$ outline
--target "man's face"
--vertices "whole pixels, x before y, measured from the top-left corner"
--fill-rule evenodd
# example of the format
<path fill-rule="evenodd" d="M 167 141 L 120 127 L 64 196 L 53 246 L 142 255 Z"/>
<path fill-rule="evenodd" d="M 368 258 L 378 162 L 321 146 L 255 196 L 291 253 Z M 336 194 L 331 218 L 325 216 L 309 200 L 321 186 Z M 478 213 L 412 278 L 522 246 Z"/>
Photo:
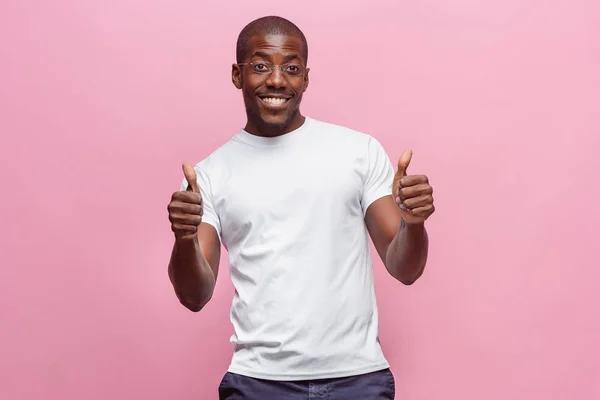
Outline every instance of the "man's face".
<path fill-rule="evenodd" d="M 303 43 L 299 37 L 291 35 L 260 35 L 251 37 L 246 52 L 246 59 L 241 61 L 241 65 L 233 65 L 232 79 L 235 86 L 242 91 L 248 118 L 248 126 L 255 130 L 284 133 L 297 128 L 301 123 L 299 109 L 303 94 L 308 85 L 308 74 L 309 70 L 305 68 L 306 62 L 303 58 Z M 270 73 L 269 68 L 275 64 L 274 70 Z M 279 65 L 283 65 L 283 72 Z"/>

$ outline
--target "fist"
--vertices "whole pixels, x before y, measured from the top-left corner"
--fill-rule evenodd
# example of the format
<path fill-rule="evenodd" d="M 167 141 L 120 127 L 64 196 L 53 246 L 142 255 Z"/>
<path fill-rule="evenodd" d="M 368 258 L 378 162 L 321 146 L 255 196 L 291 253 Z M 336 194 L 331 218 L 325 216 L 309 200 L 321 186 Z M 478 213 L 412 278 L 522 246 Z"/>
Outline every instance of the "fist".
<path fill-rule="evenodd" d="M 168 206 L 169 219 L 171 223 L 171 228 L 177 238 L 190 239 L 196 237 L 198 227 L 202 221 L 203 209 L 203 204 L 202 197 L 197 182 L 196 170 L 189 164 L 185 163 L 183 166 L 184 175 L 188 183 L 187 191 L 180 191 L 173 193 L 171 200 Z"/>
<path fill-rule="evenodd" d="M 435 210 L 433 203 L 433 189 L 429 183 L 427 176 L 423 175 L 407 175 L 407 171 L 412 155 L 412 151 L 407 149 L 402 154 L 398 162 L 398 169 L 395 175 L 393 183 L 393 194 L 401 212 L 402 217 L 405 223 L 410 224 L 416 224 L 423 223 Z"/>

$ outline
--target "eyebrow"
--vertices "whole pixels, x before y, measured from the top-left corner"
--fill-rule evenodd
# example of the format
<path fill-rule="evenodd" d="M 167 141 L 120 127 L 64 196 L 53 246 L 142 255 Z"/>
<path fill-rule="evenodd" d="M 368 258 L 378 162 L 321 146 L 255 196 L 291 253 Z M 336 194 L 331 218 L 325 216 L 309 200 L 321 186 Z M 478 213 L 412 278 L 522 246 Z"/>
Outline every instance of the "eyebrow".
<path fill-rule="evenodd" d="M 283 59 L 284 63 L 288 62 L 292 60 L 296 60 L 301 61 L 300 57 L 297 54 L 293 53 L 291 54 L 285 55 Z M 258 51 L 254 53 L 252 57 L 260 57 L 268 60 L 272 60 L 272 56 L 267 53 L 260 51 Z"/>

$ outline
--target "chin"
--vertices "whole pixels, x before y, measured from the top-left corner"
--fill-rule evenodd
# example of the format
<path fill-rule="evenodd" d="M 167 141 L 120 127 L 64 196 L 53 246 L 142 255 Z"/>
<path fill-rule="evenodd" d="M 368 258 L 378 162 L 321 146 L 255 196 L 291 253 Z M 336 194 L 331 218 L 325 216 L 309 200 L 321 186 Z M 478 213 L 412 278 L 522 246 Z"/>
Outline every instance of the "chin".
<path fill-rule="evenodd" d="M 279 127 L 283 128 L 290 124 L 292 120 L 289 115 L 283 116 L 260 116 L 260 124 L 265 127 L 274 128 Z"/>
<path fill-rule="evenodd" d="M 261 131 L 268 134 L 269 133 L 276 134 L 288 127 L 292 122 L 294 118 L 294 114 L 287 113 L 266 114 L 257 110 L 247 109 L 248 114 L 248 118 L 252 120 L 253 124 Z"/>
<path fill-rule="evenodd" d="M 257 125 L 261 131 L 268 135 L 276 135 L 280 133 L 286 129 L 289 125 L 290 121 L 286 119 L 285 120 L 261 119 Z"/>

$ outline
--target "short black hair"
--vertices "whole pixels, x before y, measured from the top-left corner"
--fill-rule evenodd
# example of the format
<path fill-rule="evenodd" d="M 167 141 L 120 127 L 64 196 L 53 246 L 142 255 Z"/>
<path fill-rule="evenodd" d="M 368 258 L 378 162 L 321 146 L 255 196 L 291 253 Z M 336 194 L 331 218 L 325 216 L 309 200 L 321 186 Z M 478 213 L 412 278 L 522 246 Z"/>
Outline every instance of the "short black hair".
<path fill-rule="evenodd" d="M 299 36 L 303 44 L 303 52 L 301 55 L 306 63 L 308 59 L 308 46 L 306 38 L 302 31 L 292 22 L 284 18 L 277 16 L 265 16 L 251 22 L 243 28 L 238 37 L 236 48 L 236 55 L 237 63 L 243 63 L 246 57 L 247 46 L 251 37 L 255 35 L 294 35 Z"/>

